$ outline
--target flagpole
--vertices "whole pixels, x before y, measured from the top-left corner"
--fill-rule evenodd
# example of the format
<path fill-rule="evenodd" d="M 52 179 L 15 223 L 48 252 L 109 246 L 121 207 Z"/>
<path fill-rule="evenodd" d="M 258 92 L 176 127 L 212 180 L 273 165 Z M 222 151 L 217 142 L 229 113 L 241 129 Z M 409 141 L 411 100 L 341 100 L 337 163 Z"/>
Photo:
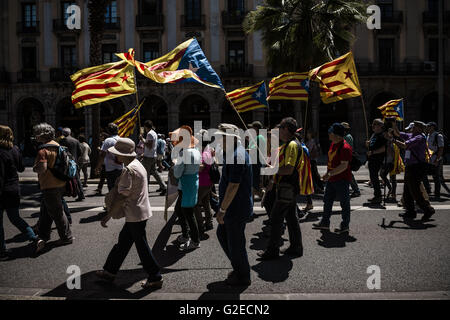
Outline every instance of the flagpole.
<path fill-rule="evenodd" d="M 135 94 L 136 100 L 136 106 L 139 106 L 138 86 L 137 81 L 135 70 L 135 68 L 133 68 L 134 79 L 135 83 L 136 90 Z M 140 109 L 139 107 L 138 114 L 138 120 L 139 130 L 139 134 L 140 136 L 141 124 L 140 113 Z"/>
<path fill-rule="evenodd" d="M 366 132 L 366 140 L 370 139 L 369 138 L 368 136 L 369 134 L 368 127 L 368 123 L 366 113 L 364 100 L 362 95 L 361 93 L 361 98 L 363 110 L 364 120 L 365 120 Z"/>

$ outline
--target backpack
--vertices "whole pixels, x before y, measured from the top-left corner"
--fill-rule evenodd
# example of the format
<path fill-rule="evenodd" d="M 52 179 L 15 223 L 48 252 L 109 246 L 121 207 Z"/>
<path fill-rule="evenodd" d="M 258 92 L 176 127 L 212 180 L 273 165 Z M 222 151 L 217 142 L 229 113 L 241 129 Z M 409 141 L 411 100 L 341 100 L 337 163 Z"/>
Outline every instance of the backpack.
<path fill-rule="evenodd" d="M 57 156 L 56 157 L 54 166 L 52 168 L 48 168 L 57 179 L 64 181 L 69 181 L 75 177 L 77 172 L 77 165 L 70 152 L 68 152 L 67 148 L 63 146 L 59 146 L 52 144 L 45 144 L 41 146 L 40 145 L 39 149 L 50 148 L 58 148 Z"/>
<path fill-rule="evenodd" d="M 350 167 L 351 171 L 355 171 L 355 172 L 359 170 L 362 165 L 362 161 L 360 160 L 359 155 L 356 151 L 353 150 L 353 147 L 352 150 L 352 158 L 350 162 Z M 343 146 L 343 145 L 339 148 L 339 154 L 341 150 Z"/>

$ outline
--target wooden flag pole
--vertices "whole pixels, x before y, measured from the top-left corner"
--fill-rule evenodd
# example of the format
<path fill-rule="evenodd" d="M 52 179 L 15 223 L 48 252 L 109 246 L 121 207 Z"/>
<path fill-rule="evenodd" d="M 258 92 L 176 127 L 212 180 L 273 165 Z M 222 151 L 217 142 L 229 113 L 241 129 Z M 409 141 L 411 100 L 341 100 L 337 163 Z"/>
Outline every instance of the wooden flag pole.
<path fill-rule="evenodd" d="M 368 123 L 366 113 L 364 100 L 362 95 L 361 93 L 361 98 L 363 109 L 363 114 L 365 122 L 366 130 L 366 140 L 370 139 L 369 138 L 369 136 Z"/>
<path fill-rule="evenodd" d="M 136 106 L 139 106 L 138 86 L 137 81 L 135 70 L 135 68 L 133 68 L 134 79 L 135 83 L 136 90 L 135 94 L 136 100 Z M 140 109 L 139 107 L 138 116 L 139 134 L 140 136 L 141 124 L 140 113 Z"/>

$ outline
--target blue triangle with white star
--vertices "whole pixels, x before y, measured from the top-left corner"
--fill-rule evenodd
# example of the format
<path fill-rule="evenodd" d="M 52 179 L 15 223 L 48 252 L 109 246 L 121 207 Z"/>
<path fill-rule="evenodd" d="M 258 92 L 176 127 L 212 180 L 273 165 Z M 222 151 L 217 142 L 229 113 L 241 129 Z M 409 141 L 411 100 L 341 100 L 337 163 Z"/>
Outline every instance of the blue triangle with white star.
<path fill-rule="evenodd" d="M 252 95 L 252 97 L 260 103 L 264 105 L 268 106 L 267 99 L 267 95 L 266 90 L 265 83 L 262 83 L 259 87 Z"/>

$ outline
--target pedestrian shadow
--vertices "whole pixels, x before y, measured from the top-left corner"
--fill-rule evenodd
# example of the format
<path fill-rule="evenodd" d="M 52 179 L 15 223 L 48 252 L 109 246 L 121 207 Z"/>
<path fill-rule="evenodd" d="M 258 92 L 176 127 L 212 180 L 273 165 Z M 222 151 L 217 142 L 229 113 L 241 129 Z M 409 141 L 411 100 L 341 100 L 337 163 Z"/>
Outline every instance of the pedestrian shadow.
<path fill-rule="evenodd" d="M 38 253 L 35 252 L 36 248 L 35 244 L 33 243 L 32 242 L 24 246 L 13 248 L 11 248 L 11 252 L 10 257 L 11 258 L 7 260 L 13 260 L 27 258 L 33 258 L 33 259 L 45 254 L 56 248 L 61 247 L 66 245 L 60 245 L 58 244 L 58 240 L 53 240 L 55 241 L 50 241 L 46 243 L 44 248 Z"/>
<path fill-rule="evenodd" d="M 381 204 L 375 204 L 368 202 L 366 202 L 362 204 L 363 207 L 367 207 L 373 209 L 386 209 L 386 207 Z"/>
<path fill-rule="evenodd" d="M 101 213 L 85 218 L 81 218 L 79 221 L 80 224 L 84 224 L 88 223 L 97 222 L 101 221 L 104 216 L 104 215 L 99 214 L 104 212 L 99 212 Z M 106 213 L 105 210 L 104 213 Z M 71 212 L 72 214 L 72 211 Z"/>
<path fill-rule="evenodd" d="M 331 231 L 325 230 L 321 230 L 321 235 L 320 239 L 317 239 L 317 244 L 325 248 L 341 248 L 346 247 L 346 243 L 349 242 L 355 242 L 358 240 L 357 239 L 347 233 L 340 234 L 329 232 Z"/>
<path fill-rule="evenodd" d="M 256 251 L 263 250 L 267 247 L 268 239 L 269 238 L 264 237 L 264 236 L 263 232 L 260 232 L 253 235 L 257 237 L 254 237 L 250 240 L 251 244 L 249 248 L 253 250 L 258 250 Z"/>
<path fill-rule="evenodd" d="M 28 241 L 28 239 L 26 235 L 22 233 L 20 233 L 11 238 L 6 240 L 5 241 L 6 244 L 13 243 L 22 243 Z"/>
<path fill-rule="evenodd" d="M 114 299 L 140 299 L 160 289 L 143 289 L 138 282 L 145 281 L 148 276 L 146 272 L 142 269 L 135 269 L 131 270 L 127 270 L 119 271 L 114 282 L 112 283 L 99 279 L 95 274 L 95 270 L 81 275 L 80 283 L 81 289 L 69 289 L 66 282 L 48 292 L 43 295 L 45 297 L 64 297 L 69 300 L 74 300 L 97 299 L 101 300 Z M 181 269 L 162 269 L 160 273 L 165 274 L 173 272 L 185 271 Z"/>
<path fill-rule="evenodd" d="M 225 281 L 220 281 L 216 282 L 208 283 L 207 287 L 208 291 L 203 293 L 197 300 L 240 300 L 240 294 L 246 290 L 249 286 L 231 286 L 227 285 Z"/>
<path fill-rule="evenodd" d="M 423 230 L 431 228 L 435 228 L 437 226 L 434 224 L 427 224 L 420 220 L 415 220 L 405 219 L 403 220 L 394 220 L 390 221 L 388 225 L 384 225 L 384 220 L 379 226 L 383 228 L 384 229 L 402 229 L 406 230 L 410 229 L 411 230 Z M 400 226 L 393 226 L 397 223 L 407 225 L 402 227 Z M 430 220 L 427 222 L 433 221 L 435 220 Z"/>
<path fill-rule="evenodd" d="M 259 278 L 267 282 L 277 283 L 282 282 L 288 279 L 290 272 L 293 266 L 292 259 L 287 255 L 281 255 L 279 259 L 266 261 L 261 261 L 257 264 L 251 267 L 257 273 Z"/>

